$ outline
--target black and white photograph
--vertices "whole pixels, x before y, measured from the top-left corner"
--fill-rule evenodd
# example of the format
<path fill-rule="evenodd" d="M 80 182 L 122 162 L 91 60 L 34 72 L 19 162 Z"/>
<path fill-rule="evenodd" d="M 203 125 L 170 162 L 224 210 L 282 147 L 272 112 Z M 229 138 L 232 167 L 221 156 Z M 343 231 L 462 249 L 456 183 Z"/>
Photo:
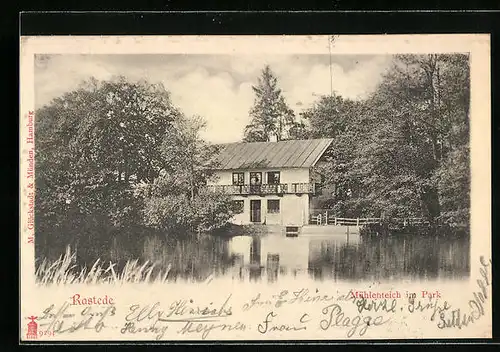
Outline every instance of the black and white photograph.
<path fill-rule="evenodd" d="M 438 43 L 454 43 L 453 34 L 419 50 L 368 50 L 361 52 L 362 40 L 354 41 L 352 53 L 348 36 L 304 36 L 302 50 L 287 50 L 286 38 L 261 37 L 213 42 L 219 50 L 153 51 L 90 50 L 92 42 L 82 40 L 81 51 L 34 50 L 32 57 L 32 105 L 22 118 L 22 163 L 26 163 L 26 232 L 20 246 L 30 246 L 33 287 L 42 292 L 21 324 L 26 339 L 102 339 L 149 340 L 210 339 L 411 338 L 455 336 L 458 328 L 477 338 L 491 334 L 489 260 L 491 233 L 473 233 L 473 179 L 476 175 L 471 130 L 489 132 L 489 106 L 481 105 L 487 115 L 473 108 L 472 65 L 481 61 L 471 50 L 446 50 Z M 472 249 L 474 240 L 486 249 L 484 256 Z M 256 50 L 237 50 L 251 44 Z M 474 43 L 474 35 L 465 38 Z"/>

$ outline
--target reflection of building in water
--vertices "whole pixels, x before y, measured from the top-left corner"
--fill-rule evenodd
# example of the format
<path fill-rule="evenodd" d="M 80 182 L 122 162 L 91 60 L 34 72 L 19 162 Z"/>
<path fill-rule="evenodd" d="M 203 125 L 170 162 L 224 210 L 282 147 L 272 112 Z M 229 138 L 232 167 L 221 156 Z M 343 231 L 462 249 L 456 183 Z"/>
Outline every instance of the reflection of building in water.
<path fill-rule="evenodd" d="M 261 260 L 261 239 L 257 236 L 237 236 L 230 239 L 228 245 L 228 250 L 229 254 L 232 259 L 233 276 L 238 276 L 241 280 L 248 274 L 250 280 L 256 280 L 260 279 L 262 271 Z"/>
<path fill-rule="evenodd" d="M 280 263 L 280 255 L 276 253 L 267 253 L 266 271 L 267 277 L 268 282 L 274 282 L 277 280 Z"/>
<path fill-rule="evenodd" d="M 250 264 L 255 265 L 256 263 L 259 267 L 260 266 L 261 250 L 261 238 L 257 236 L 253 236 L 250 251 Z"/>
<path fill-rule="evenodd" d="M 262 271 L 261 260 L 261 238 L 257 236 L 252 237 L 252 241 L 250 253 L 249 276 L 250 280 L 260 280 Z"/>
<path fill-rule="evenodd" d="M 243 281 L 244 275 L 244 267 L 249 264 L 250 258 L 252 238 L 248 236 L 235 236 L 229 240 L 228 247 L 228 251 L 230 256 L 232 260 L 232 274 L 233 278 L 238 278 Z"/>
<path fill-rule="evenodd" d="M 306 271 L 308 264 L 308 249 L 309 239 L 300 237 L 290 238 L 278 236 L 268 236 L 261 239 L 261 254 L 260 261 L 262 266 L 266 266 L 266 272 L 268 276 L 268 281 L 272 282 L 276 280 L 279 273 L 287 275 L 290 274 L 295 274 L 299 271 Z"/>
<path fill-rule="evenodd" d="M 237 236 L 232 238 L 228 245 L 229 253 L 232 259 L 233 275 L 242 279 L 248 275 L 250 280 L 259 280 L 264 272 L 269 282 L 277 281 L 279 275 L 295 276 L 310 273 L 315 277 L 320 278 L 324 276 L 337 276 L 336 271 L 346 271 L 338 275 L 349 277 L 351 270 L 350 266 L 355 264 L 355 260 L 350 260 L 350 250 L 356 247 L 359 242 L 359 236 L 350 236 L 350 239 L 343 235 L 323 237 L 300 237 L 289 238 L 277 235 L 270 235 L 265 237 Z"/>
<path fill-rule="evenodd" d="M 234 277 L 242 279 L 275 281 L 284 276 L 291 277 L 298 275 L 311 275 L 314 279 L 325 280 L 371 280 L 413 278 L 433 278 L 442 277 L 457 278 L 469 276 L 470 262 L 468 255 L 470 248 L 470 241 L 466 238 L 418 236 L 392 236 L 388 237 L 372 236 L 365 237 L 340 235 L 318 236 L 301 236 L 293 238 L 277 235 L 269 235 L 264 237 L 237 236 L 228 242 L 228 252 L 231 258 Z"/>
<path fill-rule="evenodd" d="M 264 237 L 237 236 L 230 239 L 228 246 L 229 254 L 232 258 L 233 274 L 241 278 L 248 273 L 250 280 L 258 280 L 261 278 L 263 271 L 267 274 L 268 280 L 275 281 L 280 273 L 285 274 L 296 275 L 298 271 L 305 272 L 308 266 L 309 244 L 309 238 L 290 238 L 273 235 Z"/>
<path fill-rule="evenodd" d="M 289 269 L 306 269 L 308 265 L 309 245 L 309 239 L 300 237 L 290 238 L 278 236 L 268 236 L 261 239 L 261 264 L 264 265 L 267 258 L 268 254 L 279 254 L 280 266 Z"/>
<path fill-rule="evenodd" d="M 252 241 L 252 237 L 246 236 L 235 236 L 229 240 L 228 250 L 230 255 L 233 259 L 233 264 L 242 266 L 250 263 L 251 247 Z"/>

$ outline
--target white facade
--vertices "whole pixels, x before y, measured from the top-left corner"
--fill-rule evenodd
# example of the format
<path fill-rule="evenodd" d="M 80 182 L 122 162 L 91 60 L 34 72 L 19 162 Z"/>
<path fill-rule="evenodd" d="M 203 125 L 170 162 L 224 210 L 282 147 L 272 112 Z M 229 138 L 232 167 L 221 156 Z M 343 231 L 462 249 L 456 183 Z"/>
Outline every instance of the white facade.
<path fill-rule="evenodd" d="M 295 189 L 296 185 L 310 185 L 310 172 L 309 168 L 278 168 L 274 169 L 223 170 L 217 171 L 215 177 L 207 184 L 210 186 L 229 186 L 233 185 L 233 173 L 244 173 L 244 185 L 250 185 L 250 174 L 254 172 L 260 172 L 262 175 L 262 186 L 268 185 L 267 172 L 280 172 L 279 185 L 286 185 L 288 192 L 280 193 L 266 192 L 266 194 L 232 194 L 233 201 L 243 201 L 243 210 L 233 218 L 232 223 L 240 225 L 253 224 L 257 223 L 269 225 L 296 226 L 301 226 L 307 224 L 309 219 L 309 207 L 311 194 L 305 192 L 293 193 L 289 191 Z M 278 203 L 279 210 L 275 207 Z M 270 209 L 269 206 L 275 206 Z"/>

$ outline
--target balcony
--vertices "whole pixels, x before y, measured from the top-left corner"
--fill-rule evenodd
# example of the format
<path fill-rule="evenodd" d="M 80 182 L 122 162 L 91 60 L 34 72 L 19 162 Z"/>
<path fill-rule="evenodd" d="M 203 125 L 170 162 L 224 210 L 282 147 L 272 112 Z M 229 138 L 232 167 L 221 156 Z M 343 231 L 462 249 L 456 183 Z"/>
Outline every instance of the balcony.
<path fill-rule="evenodd" d="M 214 192 L 221 192 L 225 194 L 236 195 L 272 195 L 295 194 L 315 194 L 315 183 L 291 183 L 289 184 L 273 184 L 251 185 L 213 185 L 207 186 L 207 191 Z"/>

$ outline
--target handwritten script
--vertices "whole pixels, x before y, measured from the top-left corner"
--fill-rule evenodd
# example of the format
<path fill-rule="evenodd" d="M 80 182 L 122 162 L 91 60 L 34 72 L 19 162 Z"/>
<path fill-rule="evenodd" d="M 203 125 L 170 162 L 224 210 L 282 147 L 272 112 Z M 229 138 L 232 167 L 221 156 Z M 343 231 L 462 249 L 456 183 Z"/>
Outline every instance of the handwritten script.
<path fill-rule="evenodd" d="M 479 272 L 480 278 L 476 280 L 478 290 L 472 293 L 472 297 L 468 302 L 468 307 L 464 309 L 460 309 L 460 308 L 445 312 L 441 312 L 439 316 L 439 321 L 437 325 L 439 329 L 456 328 L 461 329 L 474 323 L 486 314 L 484 305 L 489 298 L 488 289 L 491 284 L 491 272 L 490 274 L 491 259 L 487 260 L 482 256 L 480 258 L 480 267 Z"/>
<path fill-rule="evenodd" d="M 73 333 L 80 330 L 93 330 L 98 333 L 102 331 L 106 327 L 105 320 L 109 317 L 116 315 L 116 306 L 104 306 L 102 307 L 88 306 L 84 308 L 79 307 L 78 313 L 70 313 L 69 310 L 71 306 L 68 302 L 65 302 L 58 308 L 53 304 L 43 310 L 43 313 L 39 319 L 41 328 L 43 327 L 45 331 L 51 331 L 59 334 L 68 333 Z"/>
<path fill-rule="evenodd" d="M 230 331 L 236 329 L 245 329 L 244 324 L 238 323 L 233 325 L 229 324 L 219 323 L 222 319 L 232 315 L 232 308 L 230 304 L 231 295 L 230 294 L 220 306 L 215 306 L 213 301 L 206 305 L 199 305 L 191 299 L 187 300 L 176 300 L 166 309 L 161 308 L 160 302 L 143 306 L 136 304 L 129 307 L 129 311 L 125 318 L 125 323 L 120 332 L 123 334 L 130 333 L 134 334 L 142 332 L 149 333 L 154 333 L 156 339 L 162 339 L 170 323 L 183 323 L 182 329 L 177 330 L 177 333 L 182 335 L 191 334 L 201 334 L 202 339 L 206 339 L 212 330 L 225 330 Z M 146 326 L 138 327 L 138 323 L 147 322 Z"/>
<path fill-rule="evenodd" d="M 169 301 L 157 301 L 153 303 L 136 303 L 117 308 L 116 304 L 106 305 L 93 305 L 84 307 L 66 302 L 60 305 L 52 304 L 44 309 L 38 316 L 41 330 L 53 332 L 55 336 L 74 333 L 85 330 L 94 333 L 113 330 L 127 338 L 131 336 L 141 339 L 177 339 L 181 337 L 206 340 L 216 332 L 218 338 L 225 333 L 231 340 L 236 336 L 243 338 L 247 336 L 277 338 L 288 335 L 290 339 L 306 337 L 308 332 L 316 333 L 320 331 L 327 332 L 329 336 L 343 335 L 348 338 L 368 336 L 368 332 L 380 328 L 393 322 L 400 324 L 399 320 L 413 317 L 421 322 L 421 316 L 435 323 L 437 329 L 462 328 L 472 324 L 486 314 L 486 303 L 490 296 L 488 288 L 492 284 L 490 271 L 491 261 L 480 257 L 479 277 L 475 282 L 477 289 L 472 293 L 466 307 L 456 308 L 438 295 L 427 295 L 421 298 L 411 294 L 405 299 L 378 298 L 370 299 L 356 295 L 354 290 L 334 294 L 316 289 L 301 288 L 293 290 L 283 290 L 265 294 L 261 292 L 252 294 L 244 300 L 235 302 L 232 294 L 223 295 L 217 299 L 204 301 L 200 299 L 186 298 Z"/>

